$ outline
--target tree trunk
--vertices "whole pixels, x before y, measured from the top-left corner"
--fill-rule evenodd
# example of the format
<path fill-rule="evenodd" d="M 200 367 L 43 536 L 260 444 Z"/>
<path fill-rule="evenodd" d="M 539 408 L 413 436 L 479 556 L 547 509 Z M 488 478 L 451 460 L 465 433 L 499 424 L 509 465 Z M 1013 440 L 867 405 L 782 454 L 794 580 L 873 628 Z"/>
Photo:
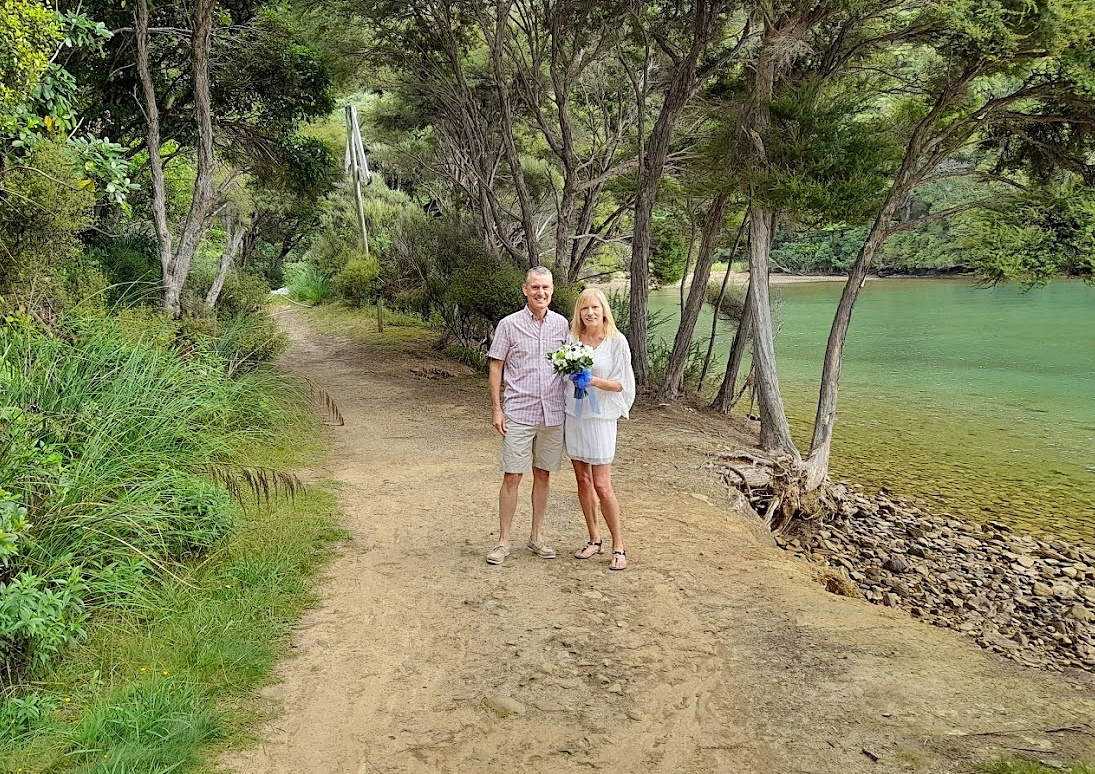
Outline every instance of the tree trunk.
<path fill-rule="evenodd" d="M 690 236 L 686 258 L 679 286 L 679 314 L 682 321 L 685 310 L 685 291 L 686 279 L 692 266 L 692 259 L 695 252 L 696 221 L 694 211 L 689 206 Z M 689 288 L 695 281 L 695 272 L 693 271 L 692 279 Z"/>
<path fill-rule="evenodd" d="M 712 359 L 721 307 L 738 249 L 748 221 L 743 216 L 742 223 L 737 232 L 728 257 L 727 267 L 723 277 L 719 293 L 715 301 L 709 340 L 699 379 L 698 390 L 702 391 Z M 739 320 L 739 330 L 742 321 L 748 316 L 748 292 L 741 320 Z M 736 331 L 735 342 L 738 335 Z"/>
<path fill-rule="evenodd" d="M 701 55 L 707 48 L 718 27 L 719 1 L 697 1 L 692 7 L 693 21 L 692 39 L 686 53 L 675 61 L 671 78 L 664 92 L 662 104 L 649 137 L 644 144 L 640 138 L 641 151 L 636 195 L 630 271 L 630 324 L 629 337 L 636 383 L 641 387 L 647 384 L 649 365 L 648 328 L 649 262 L 652 243 L 651 225 L 657 187 L 663 172 L 674 125 L 698 85 L 697 67 Z M 640 111 L 646 106 L 640 103 Z"/>
<path fill-rule="evenodd" d="M 684 375 L 695 329 L 705 298 L 708 279 L 713 261 L 717 239 L 720 233 L 728 199 L 727 194 L 719 192 L 711 203 L 702 231 L 700 248 L 698 253 L 687 299 L 683 309 L 661 389 L 662 398 L 667 400 L 677 397 L 684 389 Z"/>
<path fill-rule="evenodd" d="M 749 254 L 753 331 L 753 364 L 761 418 L 760 445 L 768 452 L 791 455 L 798 461 L 799 455 L 792 438 L 781 395 L 774 351 L 774 334 L 769 295 L 769 262 L 777 213 L 753 203 L 749 210 Z M 745 125 L 754 146 L 754 163 L 758 169 L 767 169 L 768 162 L 763 138 L 771 128 L 771 104 L 773 96 L 779 46 L 786 44 L 779 31 L 766 20 L 764 39 L 755 67 L 753 99 L 751 121 Z"/>
<path fill-rule="evenodd" d="M 195 254 L 205 230 L 207 219 L 215 199 L 213 180 L 214 157 L 210 81 L 210 61 L 215 0 L 195 0 L 192 36 L 192 70 L 197 138 L 197 170 L 191 207 L 182 227 L 174 254 L 166 217 L 166 192 L 160 155 L 159 117 L 149 63 L 148 48 L 148 13 L 147 0 L 138 0 L 136 28 L 138 71 L 142 84 L 148 130 L 148 147 L 152 177 L 153 218 L 163 277 L 162 305 L 165 311 L 177 319 L 181 314 L 181 294 Z"/>
<path fill-rule="evenodd" d="M 196 128 L 198 140 L 197 157 L 197 170 L 191 207 L 182 229 L 174 259 L 174 269 L 167 287 L 168 309 L 177 315 L 181 310 L 181 292 L 191 267 L 192 262 L 206 229 L 207 219 L 215 200 L 213 182 L 214 160 L 214 144 L 212 120 L 210 63 L 215 0 L 196 0 L 194 7 L 194 24 L 192 36 L 192 65 Z"/>
<path fill-rule="evenodd" d="M 763 449 L 771 453 L 788 454 L 797 459 L 799 455 L 792 438 L 780 390 L 774 347 L 774 330 L 770 307 L 768 258 L 771 249 L 776 212 L 755 208 L 750 211 L 749 245 L 750 267 L 750 284 L 753 295 L 751 308 L 753 324 L 753 359 L 757 393 L 761 418 L 760 444 Z"/>
<path fill-rule="evenodd" d="M 648 334 L 649 264 L 652 242 L 652 219 L 657 187 L 663 171 L 669 147 L 673 125 L 691 94 L 695 81 L 694 61 L 686 70 L 683 64 L 678 67 L 676 75 L 666 93 L 661 110 L 653 128 L 640 166 L 633 233 L 630 287 L 630 326 L 629 337 L 637 386 L 645 386 L 648 380 L 649 353 Z"/>
<path fill-rule="evenodd" d="M 238 218 L 232 218 L 229 226 L 228 241 L 220 259 L 216 276 L 205 298 L 205 305 L 211 313 L 214 309 L 225 282 L 228 273 L 234 264 L 247 230 Z"/>
<path fill-rule="evenodd" d="M 711 407 L 723 414 L 729 413 L 732 407 L 737 387 L 737 379 L 746 349 L 753 333 L 753 285 L 751 281 L 747 288 L 743 315 L 737 327 L 728 358 L 724 376 L 716 397 L 711 403 Z"/>
<path fill-rule="evenodd" d="M 810 450 L 806 460 L 806 486 L 808 490 L 818 488 L 828 474 L 841 368 L 844 347 L 853 309 L 873 260 L 888 236 L 891 222 L 913 184 L 912 159 L 919 156 L 919 149 L 913 149 L 914 141 L 885 202 L 858 254 L 845 285 L 835 315 L 826 348 Z"/>
<path fill-rule="evenodd" d="M 502 145 L 511 171 L 520 209 L 521 222 L 524 233 L 529 267 L 539 266 L 539 243 L 533 220 L 534 208 L 532 198 L 523 171 L 514 133 L 514 112 L 509 87 L 510 77 L 505 71 L 502 61 L 502 51 L 505 44 L 504 37 L 507 32 L 511 2 L 498 2 L 493 39 L 488 36 L 499 104 Z"/>
<path fill-rule="evenodd" d="M 161 152 L 159 113 L 149 62 L 149 14 L 147 0 L 138 0 L 135 12 L 135 27 L 138 75 L 141 81 L 147 128 L 146 144 L 148 153 L 151 178 L 152 213 L 163 284 L 161 288 L 161 302 L 165 310 L 173 317 L 178 317 L 180 313 L 177 303 L 170 306 L 167 291 L 167 283 L 174 265 L 172 239 L 166 215 L 166 187 Z"/>

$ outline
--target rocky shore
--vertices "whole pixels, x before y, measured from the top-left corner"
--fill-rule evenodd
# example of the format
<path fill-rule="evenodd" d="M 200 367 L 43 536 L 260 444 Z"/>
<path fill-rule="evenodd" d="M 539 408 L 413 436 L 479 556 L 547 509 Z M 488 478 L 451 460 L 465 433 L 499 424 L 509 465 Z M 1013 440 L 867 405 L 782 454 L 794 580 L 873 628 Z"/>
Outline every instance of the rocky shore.
<path fill-rule="evenodd" d="M 1028 666 L 1058 671 L 1073 667 L 1095 673 L 1095 547 L 1016 534 L 1003 522 L 972 523 L 945 515 L 932 515 L 885 491 L 870 497 L 851 485 L 837 484 L 833 487 L 840 510 L 828 519 L 797 522 L 790 532 L 776 537 L 779 545 L 806 559 L 828 567 L 826 585 L 832 591 L 903 610 L 928 623 L 956 630 L 974 639 L 981 646 Z"/>

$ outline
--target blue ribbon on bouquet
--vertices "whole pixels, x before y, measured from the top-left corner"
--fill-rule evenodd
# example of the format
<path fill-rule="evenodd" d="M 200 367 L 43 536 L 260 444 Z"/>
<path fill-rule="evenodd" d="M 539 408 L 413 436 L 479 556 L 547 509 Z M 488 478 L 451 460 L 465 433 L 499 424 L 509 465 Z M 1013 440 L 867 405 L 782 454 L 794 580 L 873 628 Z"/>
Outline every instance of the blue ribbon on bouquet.
<path fill-rule="evenodd" d="M 590 391 L 589 386 L 592 380 L 592 374 L 589 369 L 585 369 L 576 373 L 570 374 L 569 378 L 574 384 L 574 396 L 577 402 L 577 416 L 580 418 L 583 412 L 585 398 L 589 400 L 592 412 L 595 414 L 600 414 L 600 408 L 594 392 Z"/>

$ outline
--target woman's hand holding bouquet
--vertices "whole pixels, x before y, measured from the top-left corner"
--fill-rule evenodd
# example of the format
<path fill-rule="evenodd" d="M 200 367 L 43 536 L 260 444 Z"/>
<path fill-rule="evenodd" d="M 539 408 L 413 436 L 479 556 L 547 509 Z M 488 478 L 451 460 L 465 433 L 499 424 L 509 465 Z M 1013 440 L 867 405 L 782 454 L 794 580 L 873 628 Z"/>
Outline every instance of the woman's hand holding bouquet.
<path fill-rule="evenodd" d="M 548 354 L 548 358 L 557 373 L 567 375 L 574 384 L 574 397 L 579 400 L 585 397 L 592 378 L 591 367 L 593 363 L 593 349 L 587 345 L 577 342 L 570 342 L 564 344 L 558 349 Z"/>

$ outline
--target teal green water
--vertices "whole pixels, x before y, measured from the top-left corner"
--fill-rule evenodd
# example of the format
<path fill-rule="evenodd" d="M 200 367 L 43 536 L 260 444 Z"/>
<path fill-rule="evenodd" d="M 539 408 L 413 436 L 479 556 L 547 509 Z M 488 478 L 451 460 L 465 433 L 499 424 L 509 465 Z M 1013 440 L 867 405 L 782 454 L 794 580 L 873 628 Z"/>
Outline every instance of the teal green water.
<path fill-rule="evenodd" d="M 1035 531 L 1047 530 L 1087 540 L 1095 539 L 1095 287 L 1063 280 L 1025 293 L 1014 287 L 982 288 L 965 279 L 890 279 L 867 283 L 857 303 L 845 350 L 832 462 L 833 474 L 873 487 L 886 486 L 905 496 L 922 498 L 931 510 L 978 518 L 998 518 Z M 772 288 L 781 329 L 775 341 L 781 382 L 795 437 L 806 446 L 814 415 L 823 352 L 842 282 L 811 282 Z M 672 319 L 659 330 L 670 337 L 677 321 L 678 289 L 666 289 L 653 294 L 652 309 L 664 309 Z M 732 329 L 717 339 L 723 367 Z M 711 315 L 707 309 L 697 337 L 707 338 Z"/>

